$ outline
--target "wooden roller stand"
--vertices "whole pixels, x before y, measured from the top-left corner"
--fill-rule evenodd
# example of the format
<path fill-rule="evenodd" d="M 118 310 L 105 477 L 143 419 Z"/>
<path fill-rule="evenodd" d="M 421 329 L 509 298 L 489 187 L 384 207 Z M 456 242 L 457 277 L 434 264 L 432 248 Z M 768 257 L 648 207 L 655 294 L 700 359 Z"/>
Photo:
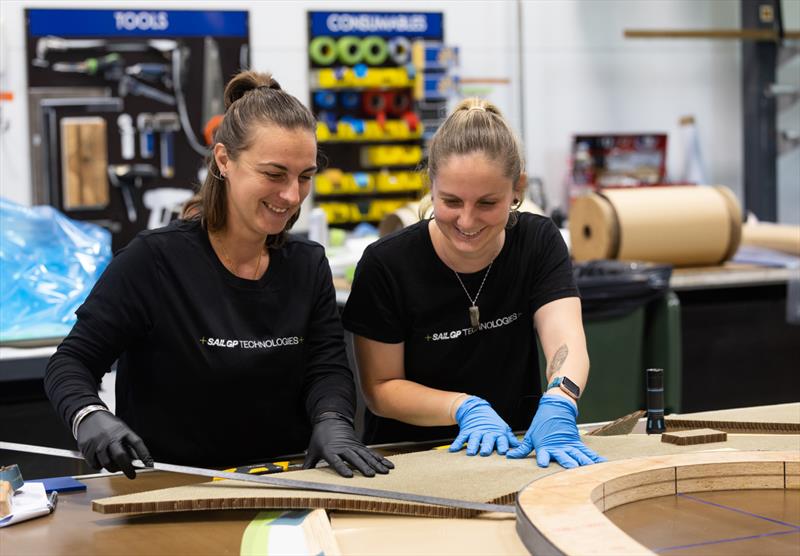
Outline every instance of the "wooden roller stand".
<path fill-rule="evenodd" d="M 517 501 L 517 532 L 530 552 L 537 555 L 637 555 L 654 553 L 621 530 L 605 517 L 604 512 L 620 505 L 645 499 L 682 493 L 752 489 L 800 489 L 800 452 L 744 452 L 707 452 L 631 459 L 577 468 L 566 472 L 553 474 L 533 482 L 519 493 Z"/>

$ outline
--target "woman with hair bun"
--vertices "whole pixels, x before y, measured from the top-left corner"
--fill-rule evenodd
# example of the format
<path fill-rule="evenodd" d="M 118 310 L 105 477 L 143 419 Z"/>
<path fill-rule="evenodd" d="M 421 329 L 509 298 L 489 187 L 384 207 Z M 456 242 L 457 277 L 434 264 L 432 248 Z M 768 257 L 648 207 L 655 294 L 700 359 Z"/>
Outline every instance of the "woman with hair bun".
<path fill-rule="evenodd" d="M 435 133 L 429 146 L 428 169 L 434 216 L 385 237 L 368 247 L 359 263 L 343 317 L 344 327 L 354 333 L 361 385 L 368 408 L 365 440 L 369 443 L 454 438 L 450 451 L 459 451 L 466 444 L 466 455 L 506 454 L 510 457 L 525 457 L 535 448 L 538 465 L 547 466 L 552 458 L 566 468 L 604 460 L 581 443 L 576 424 L 578 398 L 587 381 L 589 366 L 578 294 L 573 278 L 568 251 L 558 229 L 548 217 L 516 212 L 523 198 L 526 181 L 522 149 L 513 131 L 494 104 L 477 98 L 463 100 Z M 536 337 L 538 333 L 547 362 L 547 392 L 541 395 Z M 511 430 L 529 429 L 521 443 Z"/>
<path fill-rule="evenodd" d="M 89 464 L 135 477 L 133 459 L 217 467 L 263 462 L 275 457 L 307 450 L 305 467 L 313 467 L 323 458 L 341 475 L 352 476 L 351 466 L 367 476 L 388 472 L 392 464 L 367 448 L 356 438 L 353 428 L 355 390 L 347 359 L 329 266 L 321 245 L 289 236 L 317 168 L 316 122 L 311 112 L 267 74 L 248 71 L 234 76 L 225 89 L 226 114 L 215 133 L 206 180 L 184 214 L 192 215 L 160 229 L 142 232 L 115 257 L 77 313 L 78 321 L 49 362 L 45 379 L 49 399 L 72 432 Z M 117 359 L 116 415 L 109 412 L 98 396 L 96 385 Z"/>

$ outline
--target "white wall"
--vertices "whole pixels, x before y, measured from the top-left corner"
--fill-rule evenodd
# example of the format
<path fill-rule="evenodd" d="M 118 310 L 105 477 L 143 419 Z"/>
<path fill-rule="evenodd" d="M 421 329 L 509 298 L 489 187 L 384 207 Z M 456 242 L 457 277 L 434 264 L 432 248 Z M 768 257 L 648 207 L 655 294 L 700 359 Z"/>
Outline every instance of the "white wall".
<path fill-rule="evenodd" d="M 694 115 L 698 126 L 701 151 L 712 183 L 728 185 L 742 198 L 742 127 L 740 49 L 738 41 L 624 39 L 624 29 L 698 29 L 739 27 L 739 2 L 727 0 L 568 0 L 546 1 L 524 1 L 525 124 L 530 173 L 543 176 L 552 204 L 564 204 L 563 184 L 566 176 L 570 139 L 574 132 L 594 133 L 613 132 L 668 132 L 668 174 L 674 177 L 680 170 L 678 121 L 681 116 Z"/>
<path fill-rule="evenodd" d="M 445 37 L 449 43 L 462 46 L 465 63 L 464 74 L 482 77 L 514 77 L 516 49 L 512 21 L 517 6 L 512 2 L 471 2 L 467 4 L 457 0 L 433 3 L 421 0 L 389 1 L 301 1 L 279 0 L 247 2 L 232 0 L 226 2 L 199 0 L 190 3 L 183 1 L 84 1 L 69 2 L 70 8 L 116 8 L 167 9 L 250 10 L 250 26 L 251 59 L 254 69 L 271 71 L 285 88 L 306 102 L 308 98 L 307 42 L 307 10 L 421 11 L 444 11 Z M 24 8 L 67 7 L 59 2 L 35 0 L 4 0 L 0 5 L 3 27 L 0 31 L 0 60 L 6 60 L 1 69 L 0 90 L 14 92 L 14 101 L 2 103 L 2 119 L 10 126 L 0 137 L 0 195 L 24 204 L 31 203 L 28 147 Z M 514 121 L 518 120 L 515 98 L 506 93 L 500 106 Z"/>
<path fill-rule="evenodd" d="M 622 37 L 624 28 L 731 28 L 739 26 L 739 1 L 729 0 L 524 0 L 522 4 L 525 140 L 530 174 L 543 176 L 551 203 L 560 204 L 567 167 L 570 136 L 575 132 L 669 131 L 674 153 L 677 148 L 677 121 L 681 115 L 693 114 L 697 120 L 703 152 L 711 179 L 741 193 L 741 150 L 740 50 L 737 42 L 669 40 L 627 40 Z M 306 10 L 442 11 L 445 15 L 446 42 L 461 47 L 461 76 L 473 79 L 511 79 L 511 85 L 494 84 L 491 97 L 520 130 L 518 59 L 518 3 L 510 0 L 479 1 L 298 1 L 224 2 L 201 0 L 190 2 L 191 9 L 249 9 L 253 67 L 273 72 L 285 88 L 304 100 L 308 98 Z M 23 11 L 25 7 L 53 8 L 58 2 L 6 0 L 0 6 L 4 28 L 0 29 L 0 90 L 13 91 L 14 101 L 2 103 L 2 118 L 10 127 L 0 135 L 0 195 L 26 204 L 30 203 Z M 148 9 L 187 9 L 189 3 L 178 1 L 140 2 L 72 2 L 70 8 L 112 8 L 121 6 Z M 676 171 L 676 157 L 669 158 L 670 171 Z"/>

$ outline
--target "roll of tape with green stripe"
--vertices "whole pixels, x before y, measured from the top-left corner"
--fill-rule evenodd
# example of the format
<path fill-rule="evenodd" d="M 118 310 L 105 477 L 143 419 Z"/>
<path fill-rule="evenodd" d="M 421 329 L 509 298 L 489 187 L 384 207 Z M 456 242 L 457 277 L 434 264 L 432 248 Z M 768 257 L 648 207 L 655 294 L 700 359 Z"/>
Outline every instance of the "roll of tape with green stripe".
<path fill-rule="evenodd" d="M 334 38 L 329 36 L 320 36 L 313 39 L 309 46 L 309 54 L 312 61 L 321 66 L 329 66 L 336 60 L 337 54 L 336 42 Z"/>
<path fill-rule="evenodd" d="M 388 57 L 389 51 L 386 40 L 382 37 L 372 35 L 374 36 L 368 36 L 362 40 L 361 44 L 362 56 L 364 62 L 371 66 L 378 66 L 383 64 Z"/>
<path fill-rule="evenodd" d="M 361 45 L 361 38 L 354 36 L 345 36 L 338 39 L 336 45 L 336 49 L 338 54 L 338 58 L 341 63 L 348 65 L 354 65 L 358 63 L 362 60 L 363 56 Z"/>

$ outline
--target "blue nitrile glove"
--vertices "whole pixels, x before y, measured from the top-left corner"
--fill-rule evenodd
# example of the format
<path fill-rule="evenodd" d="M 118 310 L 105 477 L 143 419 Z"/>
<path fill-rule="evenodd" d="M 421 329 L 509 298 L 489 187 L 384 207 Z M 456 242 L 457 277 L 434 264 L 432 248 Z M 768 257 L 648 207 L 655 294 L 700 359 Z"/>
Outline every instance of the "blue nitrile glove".
<path fill-rule="evenodd" d="M 580 438 L 576 423 L 578 413 L 576 405 L 561 396 L 553 394 L 545 394 L 541 399 L 535 416 L 519 447 L 508 452 L 507 458 L 525 458 L 535 448 L 537 463 L 540 467 L 547 467 L 552 459 L 566 469 L 608 461 L 585 446 Z"/>
<path fill-rule="evenodd" d="M 510 446 L 515 448 L 520 443 L 513 434 L 511 429 L 493 409 L 487 401 L 475 396 L 469 396 L 459 407 L 455 414 L 455 418 L 460 428 L 459 434 L 449 448 L 450 452 L 460 451 L 463 445 L 467 441 L 467 456 L 473 456 L 477 453 L 480 446 L 480 456 L 489 456 L 496 447 L 498 454 L 505 455 Z"/>

